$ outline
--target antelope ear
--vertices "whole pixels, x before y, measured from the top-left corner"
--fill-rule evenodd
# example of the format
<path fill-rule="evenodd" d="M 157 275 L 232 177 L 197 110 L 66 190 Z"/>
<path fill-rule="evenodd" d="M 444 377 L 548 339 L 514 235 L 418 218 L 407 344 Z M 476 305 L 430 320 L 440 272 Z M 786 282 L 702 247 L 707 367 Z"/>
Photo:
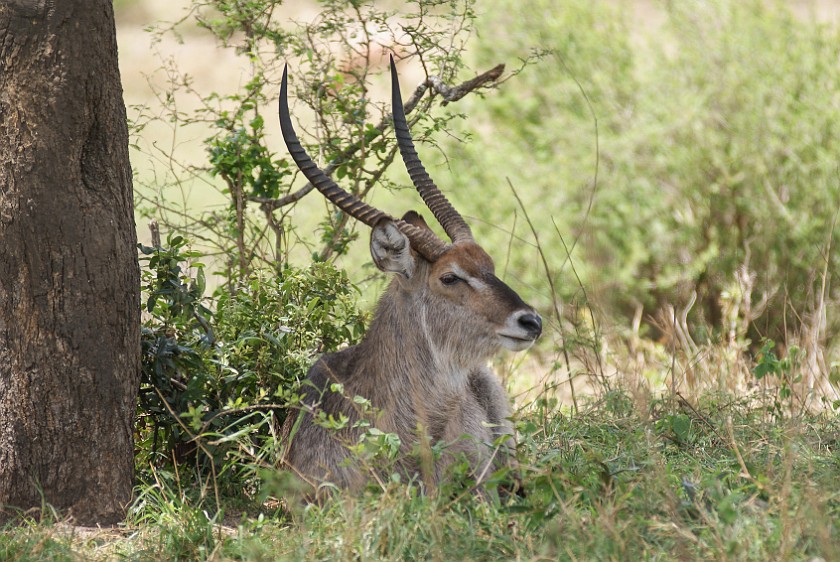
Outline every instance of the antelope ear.
<path fill-rule="evenodd" d="M 416 227 L 421 228 L 428 230 L 431 230 L 422 216 L 417 212 L 412 210 L 407 212 L 403 215 L 402 220 Z"/>
<path fill-rule="evenodd" d="M 409 240 L 391 220 L 382 220 L 373 227 L 370 242 L 370 251 L 375 264 L 382 271 L 402 274 L 409 279 L 414 273 L 416 266 L 415 258 L 412 254 Z"/>

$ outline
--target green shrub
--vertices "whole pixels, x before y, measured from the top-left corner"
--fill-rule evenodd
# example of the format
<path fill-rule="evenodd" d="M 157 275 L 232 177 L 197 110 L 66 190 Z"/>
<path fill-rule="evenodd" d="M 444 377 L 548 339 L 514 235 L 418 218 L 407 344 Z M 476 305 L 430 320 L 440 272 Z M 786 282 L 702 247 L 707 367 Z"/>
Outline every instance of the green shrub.
<path fill-rule="evenodd" d="M 157 464 L 175 453 L 180 457 L 183 449 L 190 440 L 189 434 L 179 421 L 180 414 L 202 400 L 207 391 L 213 336 L 208 321 L 213 313 L 205 306 L 203 265 L 195 261 L 192 265 L 197 272 L 193 280 L 183 268 L 183 263 L 198 256 L 185 249 L 186 242 L 182 236 L 169 237 L 166 247 L 152 247 L 140 246 L 142 269 L 141 275 L 144 315 L 141 331 L 141 383 L 138 399 L 138 436 L 142 453 L 138 459 L 140 467 L 150 463 Z"/>
<path fill-rule="evenodd" d="M 193 261 L 189 267 L 197 272 L 192 280 L 182 265 L 198 255 L 186 250 L 183 237 L 169 239 L 168 247 L 140 247 L 144 257 L 143 285 L 147 314 L 142 331 L 142 372 L 138 414 L 138 466 L 143 470 L 176 470 L 186 462 L 202 475 L 213 475 L 213 489 L 255 492 L 260 468 L 275 464 L 279 427 L 285 417 L 285 406 L 317 354 L 333 351 L 342 346 L 356 343 L 364 333 L 363 315 L 355 309 L 356 290 L 344 274 L 328 264 L 316 263 L 305 269 L 285 268 L 277 275 L 253 275 L 242 285 L 227 284 L 219 288 L 214 297 L 204 297 L 203 264 Z M 156 473 L 155 481 L 165 477 Z"/>
<path fill-rule="evenodd" d="M 304 269 L 288 267 L 277 277 L 253 276 L 238 291 L 221 293 L 217 301 L 216 332 L 224 347 L 222 370 L 229 370 L 228 378 L 235 382 L 235 392 L 229 392 L 229 396 L 256 395 L 263 391 L 271 393 L 294 387 L 306 374 L 316 354 L 335 351 L 343 345 L 358 342 L 364 331 L 364 317 L 355 307 L 357 292 L 344 273 L 327 264 L 317 262 Z"/>

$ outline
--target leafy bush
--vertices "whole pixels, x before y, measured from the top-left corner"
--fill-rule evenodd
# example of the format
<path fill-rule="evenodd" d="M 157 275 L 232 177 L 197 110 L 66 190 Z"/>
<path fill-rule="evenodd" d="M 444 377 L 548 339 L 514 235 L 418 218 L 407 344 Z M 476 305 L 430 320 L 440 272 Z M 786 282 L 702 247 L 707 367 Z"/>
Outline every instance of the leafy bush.
<path fill-rule="evenodd" d="M 185 239 L 176 236 L 168 241 L 168 247 L 140 247 L 144 256 L 143 287 L 147 305 L 142 335 L 142 378 L 139 405 L 139 466 L 168 467 L 191 461 L 201 474 L 212 473 L 216 480 L 214 486 L 242 491 L 242 484 L 255 485 L 257 470 L 276 461 L 276 433 L 285 416 L 285 405 L 317 353 L 329 352 L 358 341 L 363 333 L 363 316 L 355 307 L 356 290 L 344 274 L 328 264 L 318 262 L 305 269 L 284 268 L 278 276 L 252 276 L 240 287 L 230 284 L 220 287 L 213 298 L 203 296 L 203 264 L 193 261 L 189 267 L 197 272 L 193 280 L 182 265 L 198 255 L 185 249 Z"/>
<path fill-rule="evenodd" d="M 141 328 L 141 383 L 138 399 L 138 430 L 142 449 L 145 454 L 140 457 L 140 467 L 149 462 L 156 464 L 176 451 L 181 457 L 183 448 L 191 437 L 179 421 L 179 415 L 201 401 L 206 392 L 213 337 L 206 324 L 213 313 L 204 305 L 203 265 L 194 261 L 197 273 L 194 281 L 183 268 L 182 264 L 198 255 L 185 250 L 186 242 L 181 236 L 169 237 L 167 248 L 140 246 L 142 268 L 141 277 L 145 307 L 143 324 Z"/>
<path fill-rule="evenodd" d="M 328 264 L 317 262 L 305 269 L 285 268 L 279 277 L 254 276 L 234 293 L 222 293 L 217 300 L 216 331 L 218 338 L 224 342 L 224 369 L 230 369 L 239 394 L 254 395 L 262 391 L 275 392 L 292 387 L 305 376 L 316 354 L 334 351 L 346 344 L 359 341 L 364 331 L 364 317 L 355 307 L 356 292 L 345 273 Z"/>

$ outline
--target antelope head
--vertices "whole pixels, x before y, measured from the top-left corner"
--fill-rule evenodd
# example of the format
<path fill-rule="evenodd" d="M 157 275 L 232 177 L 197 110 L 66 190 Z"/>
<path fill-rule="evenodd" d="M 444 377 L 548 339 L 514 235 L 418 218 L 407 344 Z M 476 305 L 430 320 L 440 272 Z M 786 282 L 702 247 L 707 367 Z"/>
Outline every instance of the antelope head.
<path fill-rule="evenodd" d="M 414 186 L 451 241 L 446 243 L 434 233 L 418 213 L 411 210 L 400 219 L 394 218 L 342 189 L 313 162 L 299 142 L 290 119 L 287 98 L 287 75 L 285 69 L 282 80 L 279 107 L 281 130 L 287 148 L 299 168 L 312 185 L 343 211 L 372 228 L 370 252 L 378 269 L 396 274 L 390 290 L 396 294 L 395 298 L 412 306 L 400 321 L 417 323 L 436 349 L 442 349 L 471 363 L 484 360 L 501 348 L 517 351 L 529 348 L 542 332 L 541 316 L 495 275 L 494 261 L 474 240 L 469 226 L 431 179 L 420 161 L 410 134 L 401 98 L 396 68 L 391 57 L 393 122 L 400 152 Z"/>

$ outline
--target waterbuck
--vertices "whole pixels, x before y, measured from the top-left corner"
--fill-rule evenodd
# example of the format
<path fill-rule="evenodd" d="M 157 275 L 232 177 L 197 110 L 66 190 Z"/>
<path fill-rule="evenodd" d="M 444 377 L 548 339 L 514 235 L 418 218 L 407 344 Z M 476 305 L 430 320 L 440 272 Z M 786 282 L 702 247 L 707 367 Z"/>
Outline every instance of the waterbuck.
<path fill-rule="evenodd" d="M 407 126 L 395 65 L 391 59 L 393 119 L 399 150 L 414 185 L 452 243 L 437 238 L 418 213 L 411 211 L 397 220 L 343 190 L 316 166 L 300 144 L 289 116 L 286 71 L 282 79 L 279 108 L 282 135 L 288 150 L 303 174 L 320 192 L 343 211 L 372 228 L 369 250 L 378 269 L 395 274 L 380 302 L 364 339 L 357 345 L 321 357 L 310 369 L 303 386 L 303 406 L 299 415 L 290 414 L 283 427 L 284 465 L 318 489 L 331 483 L 340 488 L 359 489 L 371 474 L 370 467 L 362 467 L 347 448 L 356 443 L 363 430 L 353 426 L 364 416 L 354 396 L 366 397 L 375 413 L 369 421 L 377 430 L 399 436 L 398 468 L 408 476 L 419 475 L 430 487 L 436 484 L 453 458 L 466 458 L 476 482 L 506 463 L 513 436 L 508 395 L 485 362 L 501 348 L 517 351 L 526 349 L 542 334 L 541 316 L 495 275 L 493 259 L 474 241 L 470 228 L 429 177 L 416 152 Z M 325 428 L 324 415 L 350 420 L 343 429 Z M 431 445 L 445 452 L 436 459 L 430 453 Z"/>

